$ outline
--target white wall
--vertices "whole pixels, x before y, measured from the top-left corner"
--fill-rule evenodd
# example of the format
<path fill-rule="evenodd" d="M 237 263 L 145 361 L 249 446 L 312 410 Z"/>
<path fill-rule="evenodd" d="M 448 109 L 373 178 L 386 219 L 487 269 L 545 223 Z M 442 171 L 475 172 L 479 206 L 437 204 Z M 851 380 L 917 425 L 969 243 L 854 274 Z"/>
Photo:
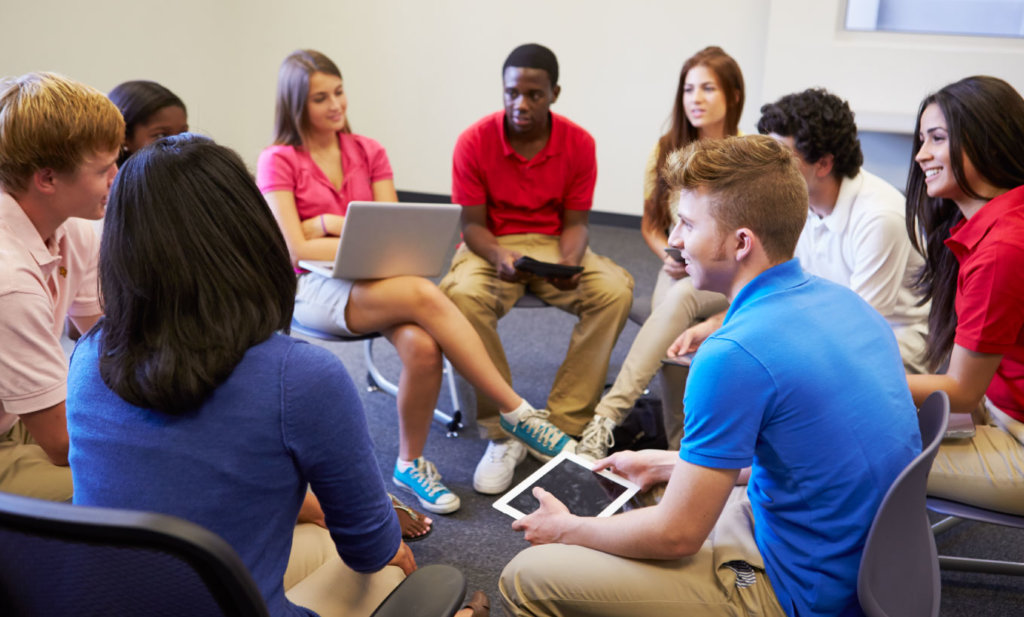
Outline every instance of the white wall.
<path fill-rule="evenodd" d="M 562 95 L 553 108 L 588 129 L 596 138 L 599 161 L 595 209 L 639 215 L 641 206 L 643 164 L 671 109 L 679 69 L 685 58 L 704 45 L 721 43 L 743 65 L 759 75 L 767 5 L 760 0 L 727 0 L 716 3 L 670 0 L 627 3 L 587 0 L 528 0 L 513 4 L 450 0 L 443 2 L 410 2 L 382 0 L 355 8 L 350 17 L 363 25 L 353 36 L 337 41 L 337 59 L 353 92 L 350 116 L 357 129 L 380 140 L 388 148 L 400 187 L 439 193 L 450 193 L 450 157 L 457 135 L 477 118 L 502 107 L 501 65 L 509 52 L 521 42 L 541 42 L 558 54 Z M 688 34 L 691 14 L 702 10 L 714 25 L 697 34 Z M 734 15 L 749 15 L 737 29 Z M 750 89 L 759 94 L 760 79 L 754 79 Z M 749 106 L 747 116 L 752 119 L 757 106 Z"/>
<path fill-rule="evenodd" d="M 970 75 L 987 74 L 1003 78 L 1024 93 L 1024 39 L 861 32 L 849 32 L 842 29 L 845 0 L 772 0 L 767 29 L 763 94 L 769 101 L 791 92 L 814 86 L 825 87 L 848 100 L 855 111 L 859 129 L 901 133 L 913 133 L 917 107 L 925 96 L 947 84 Z"/>
<path fill-rule="evenodd" d="M 707 44 L 720 44 L 739 61 L 747 81 L 747 101 L 740 129 L 753 133 L 761 102 L 813 85 L 823 85 L 850 99 L 863 122 L 879 118 L 910 132 L 915 108 L 924 94 L 967 73 L 985 72 L 1003 76 L 1020 88 L 1024 83 L 1021 41 L 1005 39 L 909 38 L 905 35 L 836 34 L 843 0 L 720 0 L 714 4 L 692 0 L 524 0 L 514 3 L 473 0 L 296 0 L 287 4 L 265 0 L 181 0 L 172 4 L 151 0 L 33 1 L 0 0 L 0 75 L 14 75 L 33 70 L 56 70 L 106 91 L 123 80 L 145 78 L 162 82 L 187 101 L 191 126 L 238 150 L 251 166 L 270 138 L 277 67 L 285 55 L 299 47 L 317 48 L 331 56 L 341 67 L 350 99 L 349 115 L 356 131 L 376 138 L 387 147 L 400 189 L 438 193 L 450 193 L 450 154 L 458 133 L 479 117 L 501 107 L 500 66 L 508 52 L 518 43 L 534 41 L 549 45 L 560 58 L 563 92 L 555 108 L 593 132 L 598 144 L 599 172 L 595 210 L 639 215 L 642 166 L 670 111 L 679 68 L 686 57 Z"/>

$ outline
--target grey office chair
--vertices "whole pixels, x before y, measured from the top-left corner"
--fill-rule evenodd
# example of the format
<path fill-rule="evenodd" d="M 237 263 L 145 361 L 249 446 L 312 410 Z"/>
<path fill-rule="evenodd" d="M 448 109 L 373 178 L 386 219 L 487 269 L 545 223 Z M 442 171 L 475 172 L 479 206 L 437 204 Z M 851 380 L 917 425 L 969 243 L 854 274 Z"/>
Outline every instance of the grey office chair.
<path fill-rule="evenodd" d="M 89 617 L 145 616 L 150 617 L 264 617 L 268 615 L 262 596 L 236 552 L 219 536 L 193 523 L 169 515 L 55 503 L 0 493 L 0 615 L 7 617 L 32 617 L 70 615 Z M 449 566 L 427 566 L 412 573 L 379 607 L 373 617 L 450 616 L 461 606 L 466 584 L 462 573 Z"/>
<path fill-rule="evenodd" d="M 936 547 L 925 507 L 927 478 L 948 421 L 949 401 L 945 392 L 936 392 L 929 396 L 919 410 L 918 418 L 923 449 L 898 476 L 884 496 L 868 533 L 858 576 L 858 598 L 867 617 L 937 617 L 939 613 L 940 593 L 941 588 Z"/>
<path fill-rule="evenodd" d="M 373 341 L 382 336 L 379 332 L 365 335 L 345 336 L 326 332 L 304 326 L 293 319 L 290 332 L 309 338 L 333 342 L 350 342 L 363 341 L 365 362 L 367 367 L 367 384 L 370 391 L 381 391 L 397 397 L 398 387 L 380 372 L 373 358 Z M 457 437 L 459 432 L 463 427 L 460 397 L 456 386 L 455 372 L 446 356 L 443 360 L 443 369 L 452 407 L 450 414 L 436 407 L 433 414 L 434 420 L 444 425 L 447 437 Z"/>
<path fill-rule="evenodd" d="M 986 523 L 1018 528 L 1024 528 L 1024 517 L 1004 513 L 944 499 L 927 498 L 928 509 L 947 517 L 932 525 L 933 534 L 937 535 L 966 519 Z M 939 567 L 944 570 L 977 572 L 982 573 L 1024 576 L 1024 563 L 984 559 L 939 555 Z"/>
<path fill-rule="evenodd" d="M 1000 512 L 941 498 L 928 497 L 927 508 L 946 517 L 932 525 L 932 531 L 936 536 L 966 519 L 984 523 L 1024 529 L 1024 517 Z M 939 555 L 939 569 L 946 570 L 1024 576 L 1024 563 L 1007 561 Z"/>

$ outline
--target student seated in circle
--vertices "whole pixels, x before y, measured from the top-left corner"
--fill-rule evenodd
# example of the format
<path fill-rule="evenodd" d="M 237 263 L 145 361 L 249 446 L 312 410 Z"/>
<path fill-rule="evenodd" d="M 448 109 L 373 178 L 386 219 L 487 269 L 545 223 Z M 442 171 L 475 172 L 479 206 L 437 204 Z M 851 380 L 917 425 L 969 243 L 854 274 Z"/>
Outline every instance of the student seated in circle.
<path fill-rule="evenodd" d="M 681 251 L 695 287 L 724 293 L 732 303 L 722 326 L 699 347 L 690 369 L 686 392 L 686 429 L 678 452 L 655 450 L 618 452 L 595 463 L 595 469 L 612 469 L 646 489 L 666 484 L 660 503 L 604 518 L 574 516 L 554 495 L 534 487 L 540 507 L 512 524 L 532 545 L 507 564 L 498 582 L 507 614 L 538 616 L 758 615 L 776 617 L 858 615 L 857 575 L 867 534 L 886 490 L 922 447 L 915 413 L 894 334 L 882 316 L 850 289 L 804 272 L 793 254 L 807 216 L 808 186 L 788 148 L 768 136 L 754 136 L 696 141 L 670 157 L 666 177 L 680 193 L 679 220 L 668 241 Z"/>
<path fill-rule="evenodd" d="M 546 413 L 531 406 L 508 385 L 491 362 L 478 335 L 456 306 L 428 279 L 410 276 L 352 281 L 306 273 L 299 276 L 294 318 L 305 326 L 340 334 L 381 333 L 395 346 L 402 364 L 397 403 L 399 418 L 399 451 L 392 477 L 394 484 L 415 494 L 421 506 L 435 513 L 452 513 L 460 507 L 460 499 L 443 484 L 440 472 L 422 455 L 442 379 L 442 352 L 460 374 L 498 404 L 502 411 L 517 422 L 545 422 Z M 301 259 L 334 260 L 349 201 L 397 201 L 391 168 L 383 147 L 374 140 L 351 132 L 346 112 L 347 100 L 340 71 L 328 57 L 310 49 L 289 54 L 279 70 L 274 144 L 263 151 L 258 162 L 257 182 L 282 230 L 294 266 Z"/>
<path fill-rule="evenodd" d="M 625 420 L 630 410 L 659 369 L 669 346 L 684 329 L 727 308 L 729 303 L 721 293 L 696 289 L 685 270 L 683 263 L 666 252 L 669 232 L 678 219 L 678 195 L 668 188 L 664 175 L 664 168 L 668 155 L 696 140 L 720 138 L 736 135 L 745 97 L 742 73 L 736 61 L 720 47 L 710 46 L 699 51 L 685 61 L 679 75 L 669 130 L 658 140 L 645 165 L 642 234 L 649 248 L 662 263 L 651 300 L 651 313 L 637 334 L 612 386 L 596 406 L 593 417 L 583 430 L 577 453 L 596 459 L 603 458 L 614 443 L 612 431 Z M 682 435 L 682 414 L 667 407 L 662 410 L 670 449 L 677 446 Z"/>
<path fill-rule="evenodd" d="M 141 148 L 161 138 L 189 131 L 186 105 L 180 98 L 161 84 L 146 80 L 134 80 L 121 83 L 108 92 L 108 97 L 120 110 L 125 121 L 125 138 L 118 160 L 118 166 L 123 165 L 127 158 Z"/>
<path fill-rule="evenodd" d="M 948 369 L 941 375 L 908 375 L 908 382 L 918 404 L 936 389 L 948 393 L 953 413 L 981 412 L 974 438 L 942 442 L 928 479 L 928 494 L 1016 515 L 1024 515 L 1024 99 L 1011 85 L 995 77 L 975 76 L 952 83 L 926 98 L 920 106 L 907 188 L 907 226 L 912 240 L 925 256 L 926 266 L 918 282 L 931 302 L 927 357 L 934 369 L 948 360 Z"/>
<path fill-rule="evenodd" d="M 357 390 L 340 362 L 328 351 L 279 333 L 290 325 L 296 283 L 284 240 L 246 168 L 235 153 L 203 137 L 183 133 L 145 148 L 129 159 L 116 178 L 109 202 L 98 270 L 107 317 L 81 339 L 70 362 L 67 414 L 75 504 L 162 512 L 190 520 L 220 535 L 237 551 L 258 585 L 271 615 L 311 615 L 311 608 L 321 615 L 368 614 L 416 565 L 402 535 L 377 465 Z M 323 510 L 307 497 L 310 487 L 316 492 Z"/>

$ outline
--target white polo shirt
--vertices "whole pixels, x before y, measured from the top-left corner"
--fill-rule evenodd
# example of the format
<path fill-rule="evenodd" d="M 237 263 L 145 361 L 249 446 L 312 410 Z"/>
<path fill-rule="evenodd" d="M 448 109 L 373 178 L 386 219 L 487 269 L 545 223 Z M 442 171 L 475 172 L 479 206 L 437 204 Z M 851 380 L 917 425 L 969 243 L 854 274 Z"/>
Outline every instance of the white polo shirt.
<path fill-rule="evenodd" d="M 821 218 L 810 210 L 795 253 L 805 271 L 852 289 L 879 312 L 895 331 L 910 326 L 927 327 L 929 305 L 917 306 L 919 297 L 913 290 L 913 280 L 924 261 L 910 243 L 905 222 L 905 198 L 896 188 L 869 172 L 862 170 L 853 178 L 843 178 L 833 213 Z"/>

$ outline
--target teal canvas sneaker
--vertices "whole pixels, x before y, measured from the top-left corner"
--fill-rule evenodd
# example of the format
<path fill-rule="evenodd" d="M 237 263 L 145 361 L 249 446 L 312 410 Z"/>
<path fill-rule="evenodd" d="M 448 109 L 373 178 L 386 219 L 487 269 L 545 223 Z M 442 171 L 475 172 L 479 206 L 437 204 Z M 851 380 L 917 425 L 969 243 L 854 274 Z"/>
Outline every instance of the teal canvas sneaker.
<path fill-rule="evenodd" d="M 442 514 L 451 513 L 459 509 L 461 503 L 459 498 L 445 487 L 441 482 L 441 476 L 434 465 L 422 456 L 413 461 L 413 466 L 402 472 L 398 471 L 397 462 L 393 474 L 393 482 L 396 486 L 409 490 L 415 494 L 421 506 L 431 512 Z"/>
<path fill-rule="evenodd" d="M 575 440 L 547 420 L 550 413 L 546 410 L 529 409 L 520 413 L 518 421 L 514 426 L 502 416 L 500 420 L 500 425 L 507 434 L 521 441 L 534 456 L 543 461 L 549 460 L 565 448 L 571 448 L 574 453 L 576 444 Z"/>

